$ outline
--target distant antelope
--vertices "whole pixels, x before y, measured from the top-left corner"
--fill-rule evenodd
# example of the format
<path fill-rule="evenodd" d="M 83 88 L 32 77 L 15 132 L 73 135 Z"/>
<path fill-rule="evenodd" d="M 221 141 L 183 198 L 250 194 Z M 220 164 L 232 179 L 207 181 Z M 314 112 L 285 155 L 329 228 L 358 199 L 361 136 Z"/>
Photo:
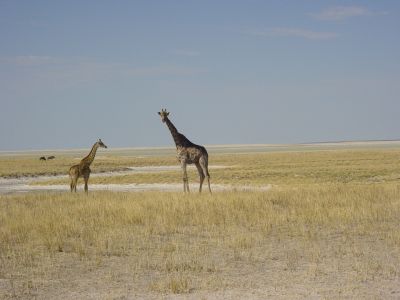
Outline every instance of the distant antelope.
<path fill-rule="evenodd" d="M 50 160 L 55 159 L 55 156 L 51 156 L 47 157 L 47 160 Z"/>
<path fill-rule="evenodd" d="M 210 176 L 208 170 L 208 155 L 207 151 L 204 146 L 197 145 L 188 140 L 183 134 L 179 133 L 175 127 L 172 123 L 168 118 L 169 113 L 165 109 L 158 113 L 161 117 L 162 122 L 166 124 L 170 131 L 176 145 L 178 162 L 180 161 L 183 173 L 183 182 L 184 192 L 189 192 L 189 188 L 187 172 L 187 164 L 192 164 L 193 162 L 196 166 L 199 174 L 200 180 L 199 192 L 201 193 L 202 189 L 202 185 L 205 178 L 207 177 L 208 187 L 211 194 L 210 181 Z"/>
<path fill-rule="evenodd" d="M 84 178 L 85 185 L 84 189 L 87 194 L 88 190 L 88 182 L 91 171 L 90 166 L 94 159 L 98 148 L 100 147 L 104 148 L 108 147 L 99 139 L 93 146 L 90 152 L 86 157 L 81 160 L 79 164 L 72 166 L 69 171 L 69 175 L 71 180 L 70 187 L 71 192 L 73 191 L 77 192 L 76 191 L 77 182 L 80 176 Z"/>
<path fill-rule="evenodd" d="M 46 157 L 42 156 L 41 158 L 40 156 L 40 160 L 42 160 L 46 161 Z"/>

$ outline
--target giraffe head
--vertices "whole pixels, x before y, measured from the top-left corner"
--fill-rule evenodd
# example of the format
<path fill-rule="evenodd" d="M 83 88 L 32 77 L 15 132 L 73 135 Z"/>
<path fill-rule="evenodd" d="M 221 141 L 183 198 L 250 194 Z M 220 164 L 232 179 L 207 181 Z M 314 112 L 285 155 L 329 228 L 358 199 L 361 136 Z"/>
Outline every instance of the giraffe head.
<path fill-rule="evenodd" d="M 162 109 L 160 113 L 159 111 L 158 113 L 161 117 L 162 122 L 165 122 L 169 114 L 170 113 L 165 110 L 167 109 Z"/>
<path fill-rule="evenodd" d="M 103 148 L 107 148 L 107 147 L 101 140 L 100 138 L 97 142 L 98 146 Z"/>

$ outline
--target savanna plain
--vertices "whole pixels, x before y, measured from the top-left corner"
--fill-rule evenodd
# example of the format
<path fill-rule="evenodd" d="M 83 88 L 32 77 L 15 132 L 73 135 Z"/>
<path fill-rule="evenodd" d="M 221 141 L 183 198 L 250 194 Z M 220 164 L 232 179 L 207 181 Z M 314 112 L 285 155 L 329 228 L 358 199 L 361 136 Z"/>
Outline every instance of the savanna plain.
<path fill-rule="evenodd" d="M 380 143 L 367 143 L 355 146 L 351 144 L 336 145 L 273 147 L 267 149 L 243 148 L 232 150 L 209 148 L 210 164 L 223 168 L 210 168 L 211 184 L 228 185 L 232 188 L 208 193 L 206 188 L 199 195 L 196 184 L 189 195 L 179 191 L 146 191 L 136 192 L 90 191 L 90 184 L 129 183 L 182 184 L 181 171 L 173 169 L 155 172 L 92 177 L 89 182 L 89 195 L 84 194 L 80 185 L 76 194 L 64 191 L 0 194 L 0 299 L 300 299 L 400 299 L 400 143 Z M 42 162 L 33 154 L 23 153 L 18 155 L 6 154 L 0 156 L 0 175 L 2 179 L 66 174 L 70 165 L 77 162 L 78 154 L 58 153 L 55 160 Z M 156 151 L 151 155 L 106 151 L 99 153 L 92 166 L 92 173 L 123 170 L 128 166 L 167 166 L 178 165 L 172 149 Z M 51 177 L 39 185 L 69 185 L 68 178 Z M 197 172 L 192 168 L 189 173 L 189 182 L 198 184 Z M 250 187 L 245 190 L 237 188 L 243 186 Z M 268 186 L 265 191 L 258 188 Z"/>

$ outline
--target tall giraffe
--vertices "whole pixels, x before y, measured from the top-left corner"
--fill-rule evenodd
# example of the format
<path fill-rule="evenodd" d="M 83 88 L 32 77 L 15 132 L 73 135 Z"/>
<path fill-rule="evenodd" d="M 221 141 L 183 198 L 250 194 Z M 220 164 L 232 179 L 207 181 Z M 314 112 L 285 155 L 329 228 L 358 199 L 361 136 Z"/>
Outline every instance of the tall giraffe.
<path fill-rule="evenodd" d="M 99 139 L 93 146 L 90 152 L 86 157 L 81 160 L 79 164 L 72 166 L 69 170 L 69 175 L 71 180 L 70 187 L 71 192 L 74 191 L 76 192 L 76 188 L 79 177 L 83 177 L 84 178 L 85 186 L 84 188 L 86 193 L 88 192 L 88 182 L 91 171 L 90 166 L 94 159 L 98 148 L 100 147 L 104 148 L 108 147 Z"/>
<path fill-rule="evenodd" d="M 197 145 L 188 140 L 183 134 L 179 133 L 168 117 L 169 113 L 164 109 L 163 109 L 158 113 L 161 117 L 162 122 L 166 124 L 170 131 L 174 140 L 176 146 L 177 152 L 177 156 L 178 160 L 181 164 L 182 169 L 183 173 L 183 184 L 184 192 L 189 192 L 189 188 L 187 172 L 187 164 L 192 164 L 193 162 L 196 166 L 199 174 L 200 180 L 199 192 L 201 193 L 203 181 L 207 176 L 208 187 L 211 194 L 210 181 L 210 176 L 208 170 L 208 155 L 207 151 L 204 146 Z"/>

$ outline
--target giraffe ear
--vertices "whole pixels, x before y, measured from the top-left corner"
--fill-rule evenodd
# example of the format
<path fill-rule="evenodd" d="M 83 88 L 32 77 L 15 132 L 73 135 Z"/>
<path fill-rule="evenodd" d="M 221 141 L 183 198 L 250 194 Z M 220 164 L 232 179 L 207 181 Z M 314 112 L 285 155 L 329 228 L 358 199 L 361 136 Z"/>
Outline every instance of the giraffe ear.
<path fill-rule="evenodd" d="M 161 115 L 161 112 L 158 112 L 159 115 Z"/>

